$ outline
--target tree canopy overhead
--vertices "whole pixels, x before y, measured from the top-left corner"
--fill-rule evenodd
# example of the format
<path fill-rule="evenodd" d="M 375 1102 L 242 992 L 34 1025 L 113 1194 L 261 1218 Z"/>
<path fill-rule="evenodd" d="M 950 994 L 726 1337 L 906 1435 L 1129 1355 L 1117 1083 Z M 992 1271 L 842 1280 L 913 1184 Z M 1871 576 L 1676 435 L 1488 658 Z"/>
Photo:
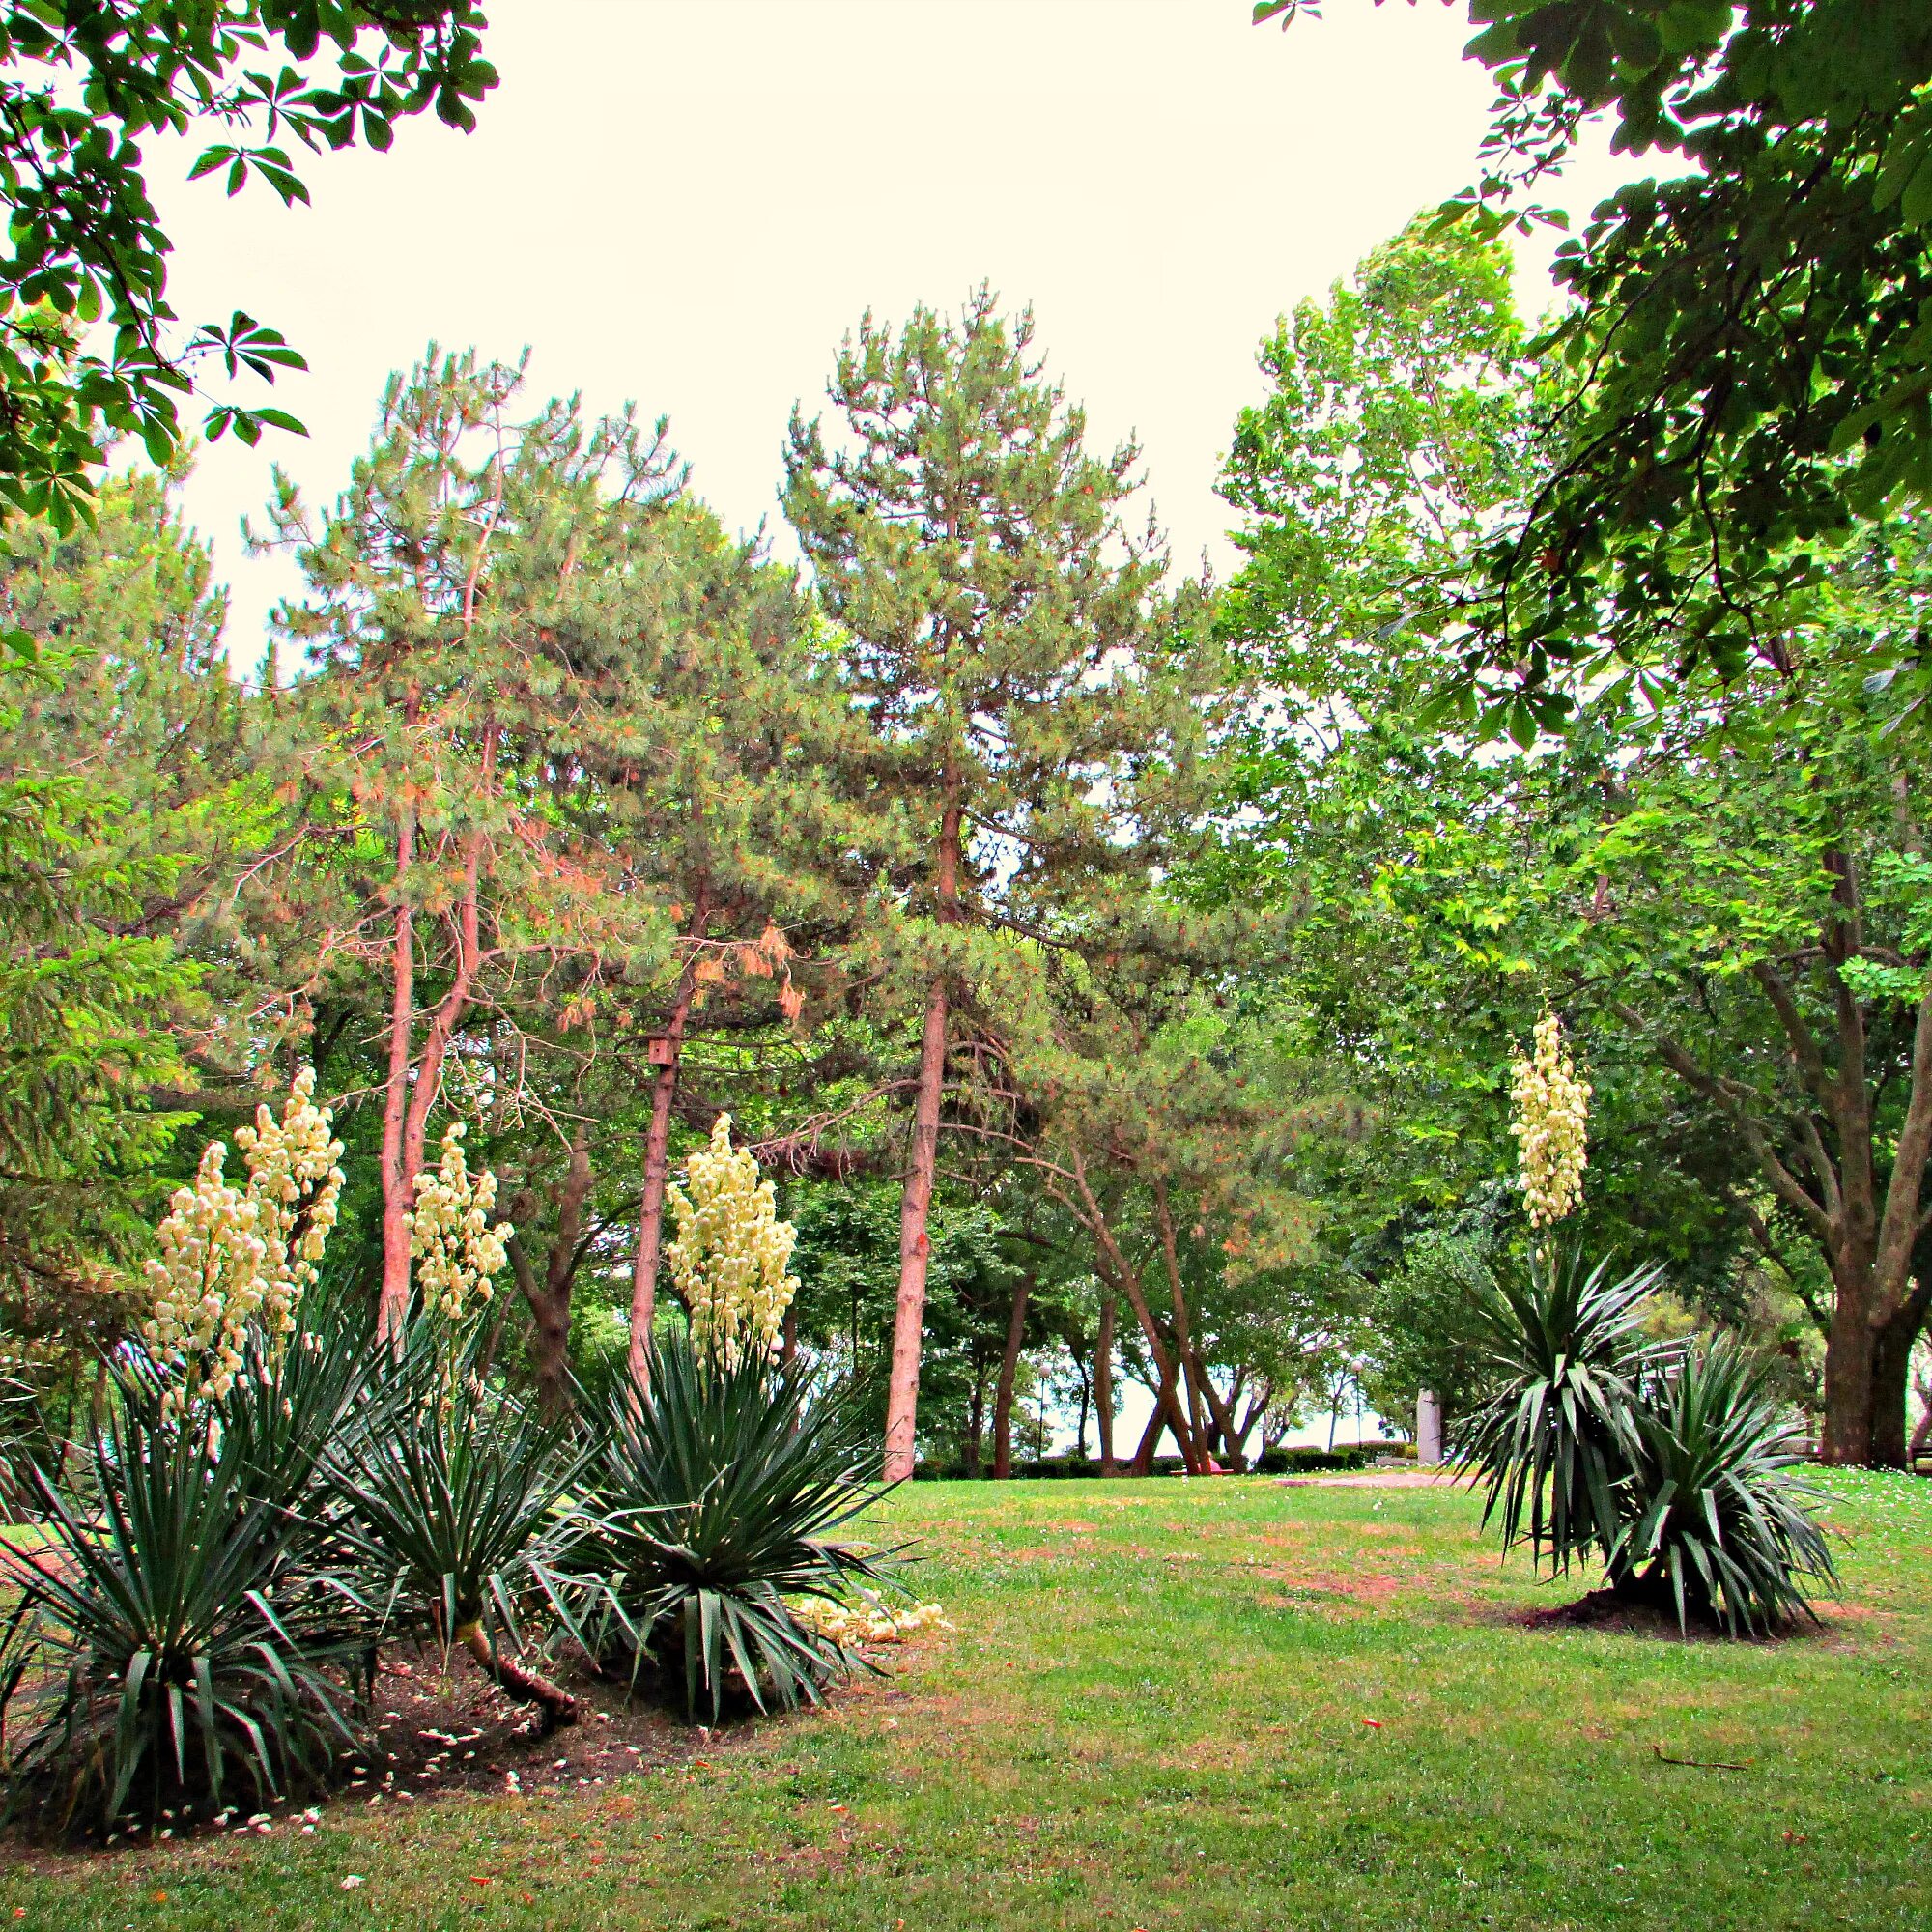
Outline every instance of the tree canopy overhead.
<path fill-rule="evenodd" d="M 308 199 L 294 149 L 389 148 L 399 120 L 430 109 L 446 125 L 467 130 L 497 74 L 480 53 L 484 15 L 472 0 L 62 0 L 0 5 L 0 200 L 9 214 L 8 245 L 0 274 L 0 509 L 44 516 L 64 530 L 92 504 L 91 477 L 115 439 L 138 436 L 155 463 L 165 465 L 182 436 L 181 405 L 211 361 L 229 378 L 306 366 L 278 330 L 238 310 L 184 335 L 166 295 L 170 241 L 148 191 L 146 136 L 213 134 L 191 165 L 190 178 L 220 175 L 230 195 L 258 180 L 288 204 Z M 301 429 L 287 412 L 221 397 L 211 400 L 204 431 L 256 441 L 264 428 Z"/>
<path fill-rule="evenodd" d="M 1624 187 L 1556 255 L 1555 279 L 1572 299 L 1542 346 L 1564 392 L 1547 416 L 1550 472 L 1522 514 L 1487 545 L 1449 696 L 1457 715 L 1521 733 L 1570 716 L 1572 677 L 1628 665 L 1650 676 L 1684 676 L 1705 663 L 1733 677 L 1809 610 L 1823 580 L 1816 545 L 1889 499 L 1932 493 L 1932 11 L 1913 0 L 1475 0 L 1470 52 L 1499 82 L 1479 183 L 1446 211 L 1492 231 L 1542 213 L 1525 197 L 1564 164 L 1592 117 L 1613 116 L 1618 149 L 1667 157 L 1672 178 Z M 1262 0 L 1258 20 L 1313 11 L 1291 0 Z M 1917 636 L 1889 644 L 1890 663 L 1918 658 Z"/>

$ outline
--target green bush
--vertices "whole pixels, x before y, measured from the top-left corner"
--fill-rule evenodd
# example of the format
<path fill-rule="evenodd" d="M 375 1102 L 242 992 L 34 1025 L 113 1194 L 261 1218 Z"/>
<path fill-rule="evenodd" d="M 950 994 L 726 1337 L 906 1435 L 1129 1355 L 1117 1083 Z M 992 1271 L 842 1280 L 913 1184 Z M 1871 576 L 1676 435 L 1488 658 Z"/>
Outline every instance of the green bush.
<path fill-rule="evenodd" d="M 749 1357 L 734 1367 L 720 1366 L 677 1336 L 662 1338 L 654 1350 L 648 1397 L 634 1402 L 627 1387 L 611 1391 L 600 1413 L 599 1441 L 587 1478 L 584 1509 L 595 1524 L 577 1549 L 572 1629 L 601 1669 L 638 1682 L 649 1665 L 680 1660 L 687 1716 L 705 1701 L 713 1718 L 721 1716 L 732 1669 L 758 1709 L 817 1701 L 823 1684 L 856 1661 L 842 1646 L 803 1625 L 786 1605 L 788 1596 L 838 1601 L 851 1588 L 890 1580 L 879 1558 L 838 1539 L 838 1533 L 885 1492 L 872 1476 L 877 1455 L 870 1420 L 837 1390 L 814 1395 L 812 1373 L 803 1365 L 772 1366 Z"/>
<path fill-rule="evenodd" d="M 1538 1258 L 1524 1279 L 1479 1296 L 1500 1386 L 1459 1432 L 1454 1462 L 1487 1482 L 1485 1522 L 1499 1517 L 1505 1547 L 1528 1541 L 1534 1561 L 1559 1572 L 1592 1556 L 1603 1561 L 1607 1586 L 1619 1596 L 1673 1608 L 1681 1629 L 1694 1616 L 1715 1622 L 1733 1634 L 1762 1631 L 1811 1609 L 1804 1585 L 1836 1586 L 1829 1550 L 1809 1508 L 1814 1493 L 1788 1473 L 1800 1459 L 1798 1435 L 1774 1394 L 1769 1370 L 1729 1336 L 1687 1345 L 1647 1340 L 1642 1323 L 1658 1271 L 1644 1268 L 1616 1281 L 1574 1253 L 1558 1264 Z"/>
<path fill-rule="evenodd" d="M 298 1780 L 318 1781 L 340 1753 L 362 1747 L 362 1727 L 344 1686 L 368 1677 L 374 1620 L 353 1584 L 338 1574 L 301 1564 L 285 1497 L 306 1492 L 307 1475 L 288 1466 L 264 1467 L 264 1443 L 203 1413 L 169 1419 L 135 1384 L 122 1387 L 87 1451 L 98 1509 L 83 1510 L 41 1466 L 33 1466 L 41 1537 L 33 1546 L 0 1541 L 0 1572 L 19 1596 L 6 1633 L 0 1708 L 10 1744 L 8 1773 L 14 1804 L 61 1830 L 76 1824 L 107 1831 L 135 1798 L 150 1814 L 165 1803 L 218 1807 L 238 1775 L 260 1803 Z"/>

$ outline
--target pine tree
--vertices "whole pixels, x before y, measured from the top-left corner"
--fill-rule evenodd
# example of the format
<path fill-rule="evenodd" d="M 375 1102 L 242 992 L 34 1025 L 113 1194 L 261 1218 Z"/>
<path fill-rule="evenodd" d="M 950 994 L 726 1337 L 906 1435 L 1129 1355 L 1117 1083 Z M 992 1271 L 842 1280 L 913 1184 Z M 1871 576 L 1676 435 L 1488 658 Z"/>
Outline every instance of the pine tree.
<path fill-rule="evenodd" d="M 408 1216 L 435 1106 L 462 1030 L 484 1002 L 493 1018 L 513 1025 L 520 1001 L 554 1008 L 589 979 L 630 970 L 653 943 L 652 908 L 625 897 L 621 862 L 603 834 L 589 753 L 601 740 L 612 642 L 626 619 L 619 584 L 639 530 L 680 485 L 662 446 L 626 416 L 586 423 L 575 403 L 553 403 L 526 421 L 511 416 L 523 371 L 435 352 L 385 392 L 374 443 L 334 510 L 314 523 L 285 481 L 270 511 L 276 539 L 296 546 L 311 596 L 284 618 L 288 634 L 308 643 L 323 674 L 298 689 L 310 779 L 332 794 L 348 855 L 327 890 L 313 981 L 363 965 L 382 972 L 389 1013 L 382 1148 L 384 1333 L 397 1331 L 410 1296 Z M 419 986 L 435 994 L 419 1013 Z"/>
<path fill-rule="evenodd" d="M 611 630 L 603 730 L 594 753 L 612 848 L 622 856 L 629 886 L 660 907 L 676 939 L 639 999 L 627 989 L 619 1011 L 627 1024 L 639 1009 L 647 1022 L 649 1103 L 631 1298 L 630 1374 L 643 1386 L 654 1317 L 672 1117 L 687 1038 L 705 1015 L 734 1033 L 773 1034 L 799 1025 L 806 998 L 801 946 L 815 955 L 814 971 L 852 913 L 858 829 L 836 781 L 853 726 L 848 703 L 830 674 L 821 634 L 790 573 L 764 559 L 756 542 L 731 542 L 708 508 L 685 498 L 654 525 L 649 545 L 634 554 L 620 593 L 623 619 Z"/>
<path fill-rule="evenodd" d="M 1132 781 L 1166 756 L 1180 764 L 1195 720 L 1163 672 L 1149 606 L 1166 564 L 1154 528 L 1131 537 L 1121 520 L 1138 452 L 1126 445 L 1101 458 L 1086 450 L 1084 417 L 1034 357 L 1032 315 L 1007 321 L 982 286 L 954 325 L 920 307 L 897 337 L 867 316 L 840 353 L 828 393 L 842 419 L 843 446 L 829 448 L 819 421 L 795 411 L 787 445 L 785 504 L 828 612 L 846 634 L 846 687 L 869 727 L 866 776 L 913 850 L 871 933 L 889 985 L 921 1010 L 921 1040 L 901 1206 L 899 1281 L 887 1420 L 887 1476 L 901 1479 L 912 1470 L 932 1194 L 952 1047 L 1015 935 L 1037 935 L 1041 904 L 1072 905 L 1085 891 L 1145 862 L 1126 826 L 1145 802 Z"/>

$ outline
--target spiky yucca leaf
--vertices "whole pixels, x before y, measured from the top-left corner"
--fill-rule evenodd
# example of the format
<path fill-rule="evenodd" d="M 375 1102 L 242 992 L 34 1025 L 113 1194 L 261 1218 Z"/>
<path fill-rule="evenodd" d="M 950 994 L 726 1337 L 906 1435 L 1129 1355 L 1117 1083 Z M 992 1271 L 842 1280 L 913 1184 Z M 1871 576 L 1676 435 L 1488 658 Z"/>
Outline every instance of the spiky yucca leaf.
<path fill-rule="evenodd" d="M 869 1424 L 837 1393 L 814 1396 L 812 1372 L 805 1365 L 774 1366 L 750 1358 L 731 1368 L 712 1362 L 680 1338 L 663 1342 L 654 1352 L 648 1396 L 634 1402 L 627 1388 L 613 1391 L 604 1411 L 585 1506 L 597 1525 L 582 1550 L 577 1594 L 577 1634 L 602 1667 L 637 1676 L 655 1649 L 681 1650 L 687 1713 L 695 1716 L 702 1696 L 719 1716 L 732 1665 L 761 1710 L 770 1696 L 786 1709 L 818 1698 L 823 1684 L 856 1661 L 844 1647 L 800 1623 L 783 1601 L 789 1595 L 836 1600 L 853 1585 L 890 1583 L 889 1563 L 838 1539 L 838 1533 L 883 1496 Z"/>

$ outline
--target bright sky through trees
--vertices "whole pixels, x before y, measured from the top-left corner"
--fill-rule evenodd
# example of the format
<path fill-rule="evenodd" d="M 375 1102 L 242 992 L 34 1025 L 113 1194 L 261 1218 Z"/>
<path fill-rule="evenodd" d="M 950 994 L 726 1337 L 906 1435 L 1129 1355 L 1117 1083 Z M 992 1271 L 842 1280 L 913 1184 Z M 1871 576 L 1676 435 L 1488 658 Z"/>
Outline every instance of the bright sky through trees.
<path fill-rule="evenodd" d="M 1244 0 L 499 0 L 489 47 L 502 77 L 471 136 L 410 126 L 389 154 L 320 156 L 307 171 L 315 206 L 288 212 L 260 192 L 228 202 L 211 180 L 187 185 L 158 147 L 151 184 L 178 244 L 171 292 L 185 315 L 242 306 L 287 332 L 313 364 L 275 392 L 311 433 L 205 451 L 186 501 L 236 592 L 229 645 L 239 666 L 253 667 L 269 604 L 295 587 L 286 559 L 244 560 L 237 525 L 259 512 L 277 460 L 312 492 L 333 493 L 367 436 L 384 376 L 419 356 L 428 339 L 510 356 L 532 345 L 531 389 L 583 389 L 594 410 L 635 397 L 647 415 L 665 411 L 700 491 L 734 526 L 776 518 L 781 438 L 794 399 L 816 408 L 838 341 L 867 306 L 895 321 L 921 299 L 951 309 L 983 277 L 1012 305 L 1032 300 L 1051 364 L 1089 406 L 1096 445 L 1135 430 L 1179 564 L 1232 559 L 1212 481 L 1236 412 L 1255 392 L 1254 348 L 1277 312 L 1324 288 L 1415 212 L 1469 181 L 1490 91 L 1488 75 L 1461 60 L 1464 9 L 1341 6 L 1287 34 L 1251 27 Z M 1583 210 L 1622 174 L 1607 158 L 1574 171 L 1569 199 Z M 1540 306 L 1547 242 L 1525 246 L 1525 300 Z"/>

